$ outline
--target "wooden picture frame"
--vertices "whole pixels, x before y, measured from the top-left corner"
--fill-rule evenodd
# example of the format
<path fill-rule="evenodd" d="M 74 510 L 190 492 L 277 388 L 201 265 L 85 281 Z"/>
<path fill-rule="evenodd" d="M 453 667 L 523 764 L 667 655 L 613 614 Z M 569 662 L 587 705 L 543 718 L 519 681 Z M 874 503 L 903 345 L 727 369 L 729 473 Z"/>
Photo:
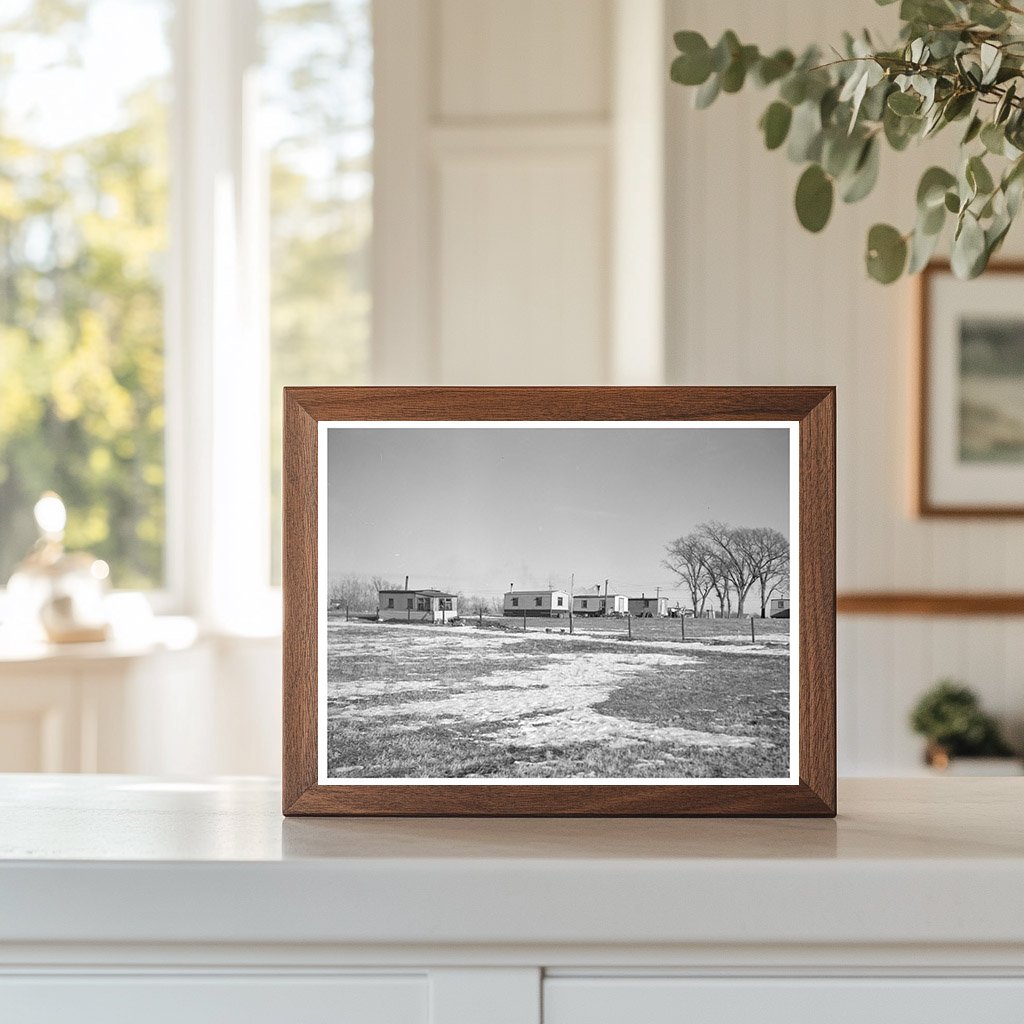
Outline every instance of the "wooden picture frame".
<path fill-rule="evenodd" d="M 980 457 L 975 465 L 956 462 L 954 430 L 959 428 L 961 459 L 965 433 L 964 413 L 955 409 L 957 395 L 952 376 L 965 372 L 953 363 L 958 357 L 951 340 L 950 314 L 985 317 L 996 293 L 1005 290 L 1004 311 L 991 313 L 992 320 L 1008 314 L 1019 301 L 1006 278 L 1017 277 L 1013 285 L 1019 291 L 1024 282 L 1024 261 L 1000 261 L 991 263 L 980 279 L 959 282 L 953 275 L 948 261 L 934 261 L 920 273 L 917 284 L 916 388 L 917 392 L 916 436 L 914 440 L 913 509 L 920 518 L 1007 518 L 1024 516 L 1024 499 L 997 495 L 1008 484 L 1024 495 L 1024 460 L 1015 465 L 985 463 Z M 1024 326 L 1024 313 L 1013 312 L 1014 319 Z"/>
<path fill-rule="evenodd" d="M 421 816 L 835 816 L 835 393 L 832 387 L 470 388 L 418 387 L 306 387 L 284 389 L 283 597 L 284 607 L 283 712 L 283 812 L 287 815 Z M 326 586 L 317 561 L 321 536 L 320 486 L 326 479 L 327 424 L 343 427 L 357 424 L 400 426 L 447 424 L 607 427 L 626 430 L 633 426 L 706 428 L 715 426 L 788 428 L 792 455 L 787 485 L 796 497 L 799 558 L 793 580 L 798 672 L 789 707 L 798 713 L 799 729 L 790 754 L 793 771 L 784 784 L 757 784 L 760 780 L 706 784 L 684 778 L 623 783 L 581 779 L 504 782 L 452 779 L 436 785 L 321 776 L 318 632 Z"/>

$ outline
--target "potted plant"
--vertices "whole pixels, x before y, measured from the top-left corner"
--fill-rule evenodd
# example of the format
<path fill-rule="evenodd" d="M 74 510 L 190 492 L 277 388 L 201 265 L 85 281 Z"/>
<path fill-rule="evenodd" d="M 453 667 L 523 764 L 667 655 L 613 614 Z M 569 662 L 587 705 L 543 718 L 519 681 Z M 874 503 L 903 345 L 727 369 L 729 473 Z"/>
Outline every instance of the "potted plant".
<path fill-rule="evenodd" d="M 696 31 L 676 32 L 677 55 L 670 68 L 673 81 L 696 89 L 696 107 L 708 107 L 721 94 L 736 93 L 749 82 L 776 93 L 758 123 L 769 151 L 785 146 L 788 159 L 805 167 L 796 186 L 795 205 L 799 221 L 808 231 L 819 232 L 829 220 L 836 196 L 851 204 L 869 195 L 879 177 L 881 148 L 885 145 L 899 152 L 956 124 L 962 132 L 957 166 L 928 168 L 919 182 L 913 226 L 908 230 L 876 223 L 868 232 L 866 254 L 867 273 L 884 285 L 923 268 L 934 253 L 945 226 L 952 220 L 951 268 L 961 279 L 978 276 L 1002 243 L 1024 199 L 1024 3 L 1020 0 L 902 0 L 897 12 L 901 23 L 896 44 L 879 46 L 866 31 L 856 37 L 848 32 L 827 51 L 812 46 L 799 56 L 787 49 L 764 53 L 727 30 L 714 46 Z M 875 0 L 883 7 L 896 0 Z"/>
<path fill-rule="evenodd" d="M 939 771 L 949 771 L 955 759 L 998 759 L 995 764 L 975 762 L 965 774 L 1019 774 L 1019 765 L 1013 751 L 1005 740 L 996 721 L 982 709 L 975 693 L 967 687 L 950 680 L 943 680 L 922 696 L 910 715 L 910 724 L 914 731 L 926 738 L 925 762 Z M 1013 765 L 1006 759 L 1013 759 Z"/>

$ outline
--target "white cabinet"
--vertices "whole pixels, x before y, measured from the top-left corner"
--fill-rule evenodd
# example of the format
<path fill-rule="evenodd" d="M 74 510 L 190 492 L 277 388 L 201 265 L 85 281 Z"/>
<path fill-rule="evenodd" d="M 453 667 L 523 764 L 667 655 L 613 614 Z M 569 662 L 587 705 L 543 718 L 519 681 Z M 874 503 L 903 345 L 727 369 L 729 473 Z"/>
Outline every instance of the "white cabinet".
<path fill-rule="evenodd" d="M 657 978 L 653 977 L 575 978 L 548 978 L 544 987 L 544 1024 L 732 1024 L 751 1019 L 763 1024 L 963 1024 L 967 1021 L 983 1021 L 987 1024 L 1019 1024 L 1024 1018 L 1024 979 L 974 978 L 939 979 L 857 978 Z"/>
<path fill-rule="evenodd" d="M 944 778 L 840 781 L 838 820 L 281 819 L 279 786 L 259 779 L 28 775 L 0 777 L 0 1023 L 235 1024 L 731 1024 L 748 1020 L 769 1024 L 1016 1024 L 1024 1023 L 1024 807 L 1019 779 Z"/>

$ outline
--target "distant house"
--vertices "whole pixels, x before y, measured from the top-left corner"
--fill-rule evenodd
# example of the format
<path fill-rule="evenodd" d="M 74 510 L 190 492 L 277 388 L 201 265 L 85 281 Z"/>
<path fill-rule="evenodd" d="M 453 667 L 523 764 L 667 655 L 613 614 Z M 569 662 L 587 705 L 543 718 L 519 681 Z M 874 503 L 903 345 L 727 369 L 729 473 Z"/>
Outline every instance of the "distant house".
<path fill-rule="evenodd" d="M 668 597 L 648 597 L 643 594 L 640 598 L 628 598 L 628 611 L 632 616 L 641 618 L 654 617 L 664 617 L 668 615 Z"/>
<path fill-rule="evenodd" d="M 560 590 L 545 590 L 543 591 L 510 591 L 504 595 L 503 614 L 509 617 L 547 617 L 560 618 L 569 614 L 570 598 L 568 593 Z"/>
<path fill-rule="evenodd" d="M 585 616 L 600 616 L 616 614 L 625 614 L 627 610 L 627 598 L 623 595 L 593 593 L 591 594 L 573 595 L 573 608 L 574 614 Z"/>
<path fill-rule="evenodd" d="M 789 618 L 790 600 L 788 596 L 787 597 L 771 598 L 768 612 L 770 617 Z"/>
<path fill-rule="evenodd" d="M 398 620 L 418 622 L 446 622 L 458 616 L 457 596 L 452 594 L 433 589 L 422 589 L 418 590 L 379 590 L 378 619 L 383 620 Z"/>

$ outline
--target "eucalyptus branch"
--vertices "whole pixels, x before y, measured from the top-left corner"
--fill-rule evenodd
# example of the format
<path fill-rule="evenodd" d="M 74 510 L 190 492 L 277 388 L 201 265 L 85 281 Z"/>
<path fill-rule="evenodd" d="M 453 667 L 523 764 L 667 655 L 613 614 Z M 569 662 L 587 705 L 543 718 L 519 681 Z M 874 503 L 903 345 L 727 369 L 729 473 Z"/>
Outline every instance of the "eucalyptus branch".
<path fill-rule="evenodd" d="M 758 122 L 768 150 L 784 147 L 789 160 L 804 166 L 794 197 L 799 223 L 812 232 L 823 230 L 831 216 L 837 194 L 846 203 L 861 201 L 874 189 L 880 170 L 879 152 L 884 143 L 898 152 L 960 120 L 964 126 L 960 162 L 956 168 L 930 167 L 917 188 L 914 227 L 907 232 L 879 223 L 869 230 L 865 264 L 870 275 L 884 284 L 923 268 L 932 257 L 948 221 L 953 220 L 952 267 L 961 278 L 979 275 L 1001 245 L 1024 200 L 1024 28 L 1013 16 L 1024 17 L 1024 10 L 1008 0 L 901 0 L 899 46 L 889 50 L 876 48 L 866 32 L 859 40 L 847 34 L 843 48 L 831 48 L 837 59 L 823 62 L 816 47 L 798 57 L 786 49 L 766 55 L 728 30 L 713 47 L 699 33 L 684 31 L 674 37 L 680 55 L 672 62 L 671 77 L 682 85 L 697 87 L 696 106 L 706 108 L 722 93 L 735 93 L 751 82 L 777 92 Z M 885 7 L 895 0 L 875 0 Z"/>

